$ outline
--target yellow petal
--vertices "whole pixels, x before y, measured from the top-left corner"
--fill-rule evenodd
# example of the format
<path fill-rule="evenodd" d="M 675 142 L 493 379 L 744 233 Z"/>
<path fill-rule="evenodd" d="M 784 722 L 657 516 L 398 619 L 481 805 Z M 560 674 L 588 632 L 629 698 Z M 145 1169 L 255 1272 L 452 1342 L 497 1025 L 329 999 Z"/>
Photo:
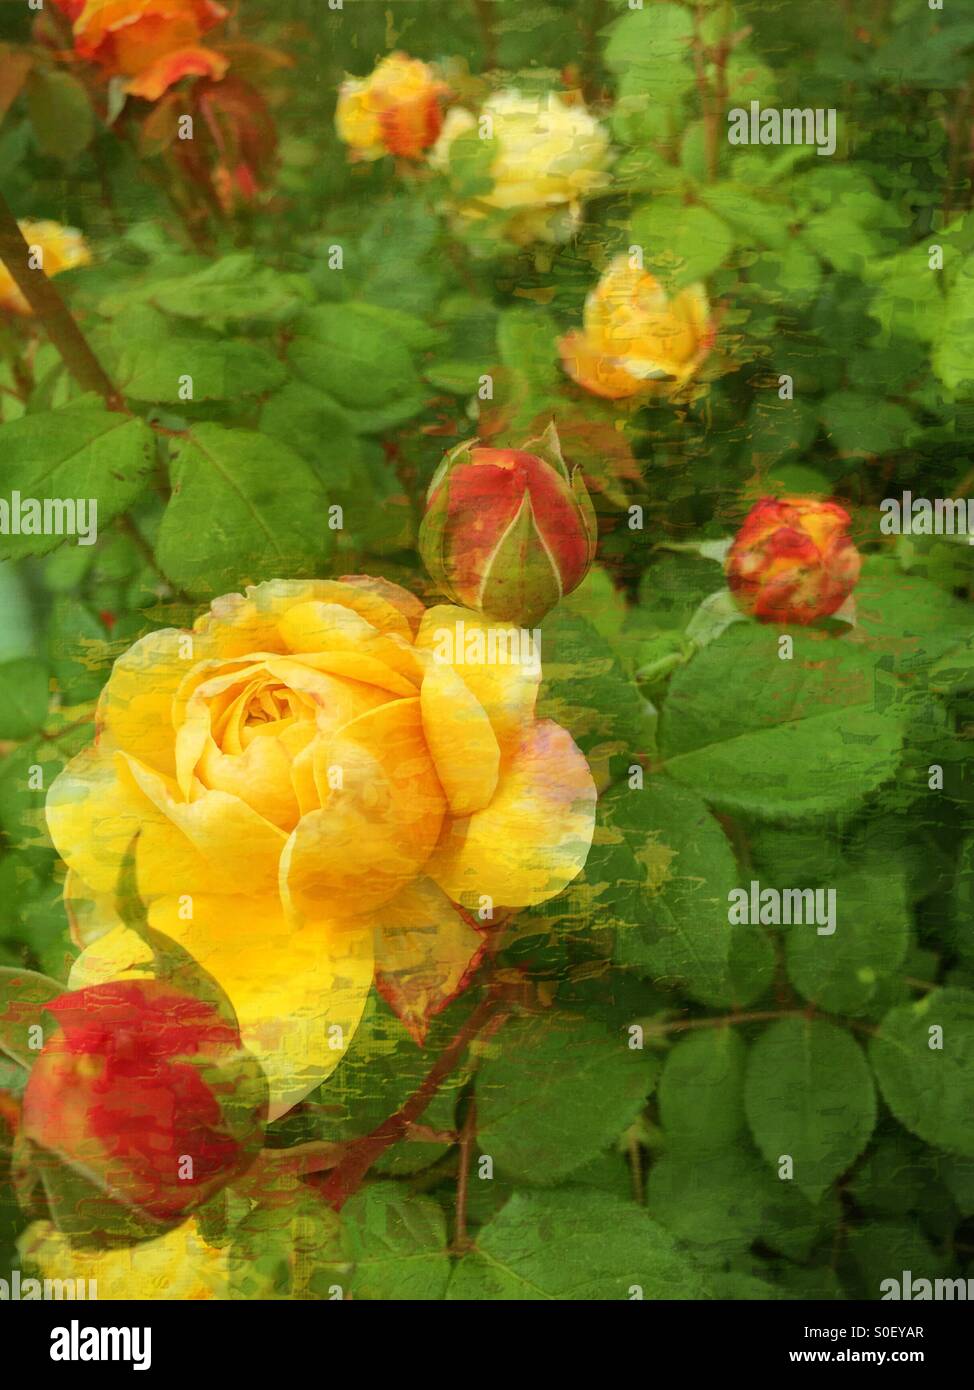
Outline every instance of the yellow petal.
<path fill-rule="evenodd" d="M 184 947 L 219 984 L 235 1009 L 244 1043 L 262 1065 L 270 1086 L 270 1119 L 278 1118 L 323 1081 L 337 1067 L 358 1025 L 373 978 L 373 947 L 369 931 L 353 930 L 320 916 L 296 928 L 286 922 L 279 897 L 196 896 L 192 900 L 192 920 L 186 920 L 177 896 L 156 900 L 149 908 L 149 923 Z"/>
<path fill-rule="evenodd" d="M 73 964 L 68 979 L 69 990 L 74 991 L 119 980 L 152 978 L 154 956 L 151 946 L 133 930 L 116 919 L 107 931 L 91 940 Z"/>
<path fill-rule="evenodd" d="M 304 658 L 312 654 L 339 652 L 365 656 L 397 673 L 414 686 L 422 679 L 422 667 L 412 648 L 412 640 L 405 622 L 395 610 L 389 609 L 406 630 L 406 636 L 396 631 L 384 632 L 372 621 L 349 607 L 333 603 L 310 602 L 294 606 L 281 618 L 280 631 L 291 652 Z M 399 693 L 407 695 L 413 692 L 398 685 L 392 687 Z M 385 602 L 367 595 L 372 606 Z M 381 622 L 381 615 L 373 612 L 372 617 Z"/>
<path fill-rule="evenodd" d="M 507 635 L 519 631 L 507 625 L 492 624 L 472 610 L 449 605 L 441 605 L 426 611 L 416 641 L 417 649 L 431 652 L 433 660 L 451 665 L 484 709 L 502 748 L 517 746 L 523 729 L 532 718 L 541 674 L 539 662 L 522 663 L 489 659 L 491 628 L 497 645 L 497 634 Z M 478 659 L 478 648 L 484 652 L 484 659 Z"/>
<path fill-rule="evenodd" d="M 92 744 L 70 761 L 49 789 L 45 808 L 50 835 L 61 857 L 95 893 L 115 893 L 119 870 L 133 838 L 138 831 L 138 880 L 142 893 L 170 891 L 174 882 L 182 884 L 188 892 L 204 886 L 214 877 L 206 862 L 184 835 L 144 796 L 131 775 L 126 755 Z M 146 769 L 148 777 L 158 776 Z"/>
<path fill-rule="evenodd" d="M 77 1296 L 101 1301 L 150 1300 L 189 1301 L 229 1298 L 228 1248 L 217 1249 L 203 1242 L 195 1221 L 189 1221 L 150 1241 L 117 1250 L 95 1251 L 72 1246 L 51 1222 L 35 1222 L 20 1235 L 17 1246 L 25 1268 L 24 1279 L 35 1269 L 41 1279 L 86 1281 L 86 1292 Z"/>
<path fill-rule="evenodd" d="M 283 652 L 289 649 L 280 632 L 280 621 L 288 611 L 299 604 L 314 602 L 337 604 L 357 611 L 379 631 L 397 632 L 408 639 L 410 629 L 401 612 L 391 603 L 362 589 L 354 584 L 331 580 L 271 580 L 259 585 L 248 587 L 245 593 L 222 596 L 212 603 L 210 613 L 201 617 L 194 626 L 198 658 L 240 656 L 256 652 Z"/>
<path fill-rule="evenodd" d="M 192 664 L 182 654 L 188 634 L 176 629 L 167 629 L 144 636 L 117 659 L 99 701 L 98 717 L 114 744 L 156 770 L 171 776 L 175 770 L 174 753 L 173 699 Z"/>
<path fill-rule="evenodd" d="M 586 760 L 566 731 L 547 719 L 532 724 L 515 755 L 501 769 L 497 791 L 488 808 L 449 824 L 426 870 L 450 898 L 476 909 L 482 896 L 490 898 L 494 906 L 515 907 L 535 905 L 561 892 L 584 867 L 593 836 L 596 791 Z"/>
<path fill-rule="evenodd" d="M 148 800 L 207 866 L 209 891 L 230 892 L 233 891 L 260 892 L 272 888 L 277 882 L 280 857 L 287 838 L 284 832 L 237 797 L 222 791 L 204 790 L 195 801 L 187 802 L 174 793 L 174 785 L 124 754 L 130 775 Z M 139 886 L 144 893 L 155 891 L 147 886 L 149 879 L 154 885 L 166 867 L 150 852 L 157 849 L 155 844 L 144 849 L 139 841 Z M 193 891 L 191 885 L 182 883 L 171 865 L 167 887 L 179 884 L 181 891 Z"/>
<path fill-rule="evenodd" d="M 429 1020 L 453 1000 L 476 968 L 484 949 L 486 939 L 466 921 L 457 908 L 429 878 L 415 881 L 375 913 L 376 985 L 420 1046 L 424 1042 Z"/>
<path fill-rule="evenodd" d="M 351 722 L 335 738 L 316 747 L 316 780 L 324 808 L 304 816 L 290 837 L 281 860 L 281 895 L 295 920 L 338 911 L 355 914 L 367 912 L 395 894 L 421 870 L 437 841 L 446 804 L 423 734 L 419 699 L 393 701 Z"/>
<path fill-rule="evenodd" d="M 421 691 L 421 706 L 426 740 L 453 816 L 465 816 L 486 806 L 496 790 L 500 757 L 499 745 L 484 708 L 451 666 L 431 661 Z"/>

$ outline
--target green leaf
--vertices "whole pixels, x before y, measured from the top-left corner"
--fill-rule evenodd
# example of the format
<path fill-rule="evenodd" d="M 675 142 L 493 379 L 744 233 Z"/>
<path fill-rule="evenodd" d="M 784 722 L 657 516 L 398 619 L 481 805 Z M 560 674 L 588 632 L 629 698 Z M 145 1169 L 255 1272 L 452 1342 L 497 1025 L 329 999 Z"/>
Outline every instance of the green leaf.
<path fill-rule="evenodd" d="M 633 211 L 630 232 L 631 241 L 643 247 L 645 267 L 665 277 L 672 275 L 675 285 L 684 285 L 704 279 L 721 266 L 733 249 L 734 236 L 727 224 L 712 212 L 698 204 L 685 204 L 674 199 L 661 198 Z"/>
<path fill-rule="evenodd" d="M 974 366 L 971 359 L 974 354 L 974 257 L 968 257 L 948 294 L 943 320 L 936 337 L 932 360 L 935 372 L 950 390 L 955 391 L 974 382 Z M 936 280 L 935 272 L 927 270 L 931 279 Z"/>
<path fill-rule="evenodd" d="M 668 1143 L 701 1153 L 726 1148 L 735 1141 L 745 1128 L 744 1086 L 747 1049 L 738 1032 L 732 1026 L 702 1030 L 678 1042 L 667 1057 L 658 1086 L 658 1104 L 661 1124 Z"/>
<path fill-rule="evenodd" d="M 878 698 L 877 658 L 852 642 L 793 632 L 793 660 L 778 658 L 779 627 L 751 623 L 734 625 L 676 672 L 670 685 L 660 724 L 660 748 L 670 776 L 696 790 L 721 812 L 743 812 L 761 820 L 817 818 L 851 807 L 890 777 L 896 768 L 903 739 L 893 701 Z"/>
<path fill-rule="evenodd" d="M 422 1301 L 443 1299 L 450 1275 L 445 1215 L 436 1201 L 399 1188 L 396 1184 L 383 1182 L 369 1185 L 354 1195 L 343 1208 L 344 1248 L 355 1267 L 350 1286 L 354 1298 L 368 1300 Z"/>
<path fill-rule="evenodd" d="M 37 1055 L 37 1051 L 29 1047 L 28 1029 L 40 1023 L 45 1005 L 65 992 L 65 986 L 46 976 L 31 971 L 0 966 L 0 1050 L 25 1068 L 30 1068 Z"/>
<path fill-rule="evenodd" d="M 273 1201 L 255 1207 L 235 1226 L 228 1254 L 229 1270 L 229 1295 L 231 1299 L 296 1301 L 342 1299 L 348 1291 L 352 1265 L 344 1252 L 342 1223 L 317 1193 L 305 1190 L 297 1192 L 288 1202 Z"/>
<path fill-rule="evenodd" d="M 828 1022 L 806 1019 L 782 1019 L 772 1024 L 755 1042 L 749 1055 L 745 1088 L 745 1104 L 748 1121 L 760 1151 L 775 1170 L 784 1155 L 793 1159 L 795 1184 L 815 1201 L 864 1149 L 876 1122 L 876 1099 L 872 1078 L 860 1048 L 848 1033 Z"/>
<path fill-rule="evenodd" d="M 894 1008 L 883 1019 L 877 1036 L 870 1043 L 870 1057 L 885 1101 L 902 1124 L 926 1142 L 953 1154 L 974 1157 L 974 991 L 957 988 L 935 990 L 914 1003 Z"/>
<path fill-rule="evenodd" d="M 492 1041 L 492 1048 L 477 1072 L 477 1115 L 480 1152 L 493 1158 L 498 1173 L 513 1180 L 541 1186 L 554 1185 L 595 1157 L 623 1132 L 640 1110 L 656 1079 L 651 1054 L 630 1049 L 624 1031 L 613 1036 L 598 1022 L 571 1014 L 549 1013 L 542 1016 L 511 1019 Z"/>
<path fill-rule="evenodd" d="M 732 934 L 728 919 L 728 894 L 736 883 L 737 870 L 730 845 L 702 799 L 664 778 L 652 778 L 640 790 L 619 786 L 603 799 L 606 819 L 598 837 L 608 856 L 604 862 L 599 848 L 594 849 L 586 873 L 587 881 L 600 884 L 602 891 L 596 910 L 608 908 L 616 931 L 614 960 L 665 986 L 682 985 L 692 996 L 707 1002 L 720 1002 L 728 986 L 728 966 Z M 629 852 L 619 857 L 615 848 L 621 843 Z"/>
<path fill-rule="evenodd" d="M 823 426 L 835 445 L 843 454 L 860 455 L 889 454 L 904 444 L 913 425 L 912 415 L 903 406 L 879 397 L 844 390 L 833 393 L 822 402 L 821 415 Z"/>
<path fill-rule="evenodd" d="M 156 548 L 157 560 L 169 578 L 196 593 L 221 593 L 249 581 L 314 573 L 330 550 L 332 535 L 327 526 L 328 495 L 308 464 L 295 453 L 260 433 L 208 424 L 195 425 L 185 442 L 178 442 L 171 466 L 173 494 L 162 520 Z"/>
<path fill-rule="evenodd" d="M 880 860 L 864 868 L 844 874 L 828 886 L 836 892 L 836 929 L 832 935 L 819 935 L 814 925 L 792 926 L 786 929 L 786 959 L 789 978 L 804 998 L 830 1012 L 855 1016 L 867 1012 L 885 984 L 901 967 L 910 940 L 910 918 L 905 875 L 888 861 Z"/>
<path fill-rule="evenodd" d="M 635 688 L 622 669 L 619 659 L 609 642 L 588 621 L 569 608 L 560 605 L 547 616 L 540 631 L 543 681 L 537 712 L 539 718 L 551 718 L 568 729 L 598 775 L 613 757 L 624 758 L 626 767 L 638 752 L 643 709 Z"/>
<path fill-rule="evenodd" d="M 448 1300 L 575 1301 L 706 1299 L 710 1294 L 703 1277 L 670 1235 L 639 1207 L 611 1194 L 576 1187 L 541 1193 L 515 1193 L 498 1215 L 478 1233 L 476 1249 L 459 1261 L 447 1292 Z"/>
<path fill-rule="evenodd" d="M 280 391 L 275 392 L 263 406 L 260 419 L 261 431 L 286 445 L 304 458 L 328 487 L 343 489 L 350 485 L 360 458 L 360 445 L 346 412 L 326 394 L 300 381 L 288 381 Z"/>
<path fill-rule="evenodd" d="M 275 324 L 288 320 L 310 299 L 312 293 L 306 279 L 302 276 L 284 273 L 261 264 L 254 252 L 246 251 L 231 253 L 197 271 L 150 282 L 144 286 L 140 297 L 160 309 L 177 317 L 222 323 L 251 321 Z M 102 307 L 109 314 L 122 305 L 110 298 Z"/>
<path fill-rule="evenodd" d="M 47 669 L 41 662 L 31 658 L 21 659 L 0 663 L 0 739 L 21 740 L 42 727 L 47 715 L 49 698 L 49 679 Z"/>
<path fill-rule="evenodd" d="M 101 530 L 136 499 L 143 489 L 154 462 L 155 450 L 153 434 L 141 420 L 107 410 L 88 396 L 63 409 L 27 415 L 2 426 L 3 447 L 0 456 L 0 494 L 8 499 L 15 490 L 25 499 L 72 502 L 83 499 L 87 524 L 91 523 L 90 501 L 97 502 L 97 525 Z M 0 556 L 6 558 L 45 554 L 64 542 L 67 537 L 56 534 L 5 534 L 0 542 Z M 50 517 L 56 525 L 60 509 Z M 75 509 L 75 524 L 80 520 Z"/>
<path fill-rule="evenodd" d="M 183 401 L 232 400 L 264 393 L 282 384 L 286 377 L 285 368 L 269 349 L 249 342 L 181 338 L 132 343 L 121 352 L 114 377 L 125 395 L 137 401 L 178 404 Z M 191 378 L 190 394 L 186 396 L 186 377 Z"/>
<path fill-rule="evenodd" d="M 26 86 L 27 106 L 38 150 L 43 155 L 56 156 L 65 162 L 74 161 L 87 147 L 93 138 L 95 126 L 91 102 L 82 83 L 69 73 L 37 68 L 28 76 Z"/>
<path fill-rule="evenodd" d="M 684 88 L 692 85 L 694 78 L 691 60 L 691 46 L 694 34 L 693 19 L 691 11 L 682 5 L 668 3 L 664 1 L 621 16 L 611 27 L 603 55 L 605 64 L 614 72 L 623 74 L 632 73 L 648 83 L 660 102 L 667 100 Z"/>
<path fill-rule="evenodd" d="M 289 358 L 298 374 L 350 411 L 360 430 L 381 430 L 416 415 L 425 405 L 426 392 L 413 361 L 411 351 L 397 329 L 394 317 L 384 319 L 375 313 L 375 307 L 352 303 L 324 304 L 305 312 L 295 325 L 295 335 L 289 349 Z"/>

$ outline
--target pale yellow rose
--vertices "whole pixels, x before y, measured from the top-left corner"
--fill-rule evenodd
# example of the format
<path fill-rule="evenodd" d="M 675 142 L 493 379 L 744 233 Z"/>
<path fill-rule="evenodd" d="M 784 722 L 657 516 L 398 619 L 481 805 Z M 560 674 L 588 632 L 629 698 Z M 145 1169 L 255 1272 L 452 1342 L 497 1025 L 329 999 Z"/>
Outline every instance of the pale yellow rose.
<path fill-rule="evenodd" d="M 475 129 L 492 142 L 491 189 L 459 205 L 461 217 L 476 220 L 501 213 L 505 235 L 520 245 L 536 240 L 555 242 L 567 240 L 579 223 L 583 201 L 608 186 L 609 141 L 606 132 L 580 101 L 572 103 L 556 93 L 528 96 L 516 90 L 502 90 L 487 100 L 476 117 L 464 108 L 453 108 L 448 114 L 430 162 L 443 171 L 449 167 L 450 148 L 457 137 Z"/>
<path fill-rule="evenodd" d="M 582 332 L 571 332 L 560 339 L 559 348 L 565 370 L 587 391 L 613 400 L 637 396 L 674 397 L 687 387 L 714 344 L 715 332 L 704 286 L 695 283 L 670 298 L 656 279 L 646 271 L 632 267 L 624 254 L 614 259 L 585 303 Z"/>
<path fill-rule="evenodd" d="M 381 580 L 359 577 L 342 581 L 275 581 L 217 600 L 191 633 L 172 629 L 151 633 L 119 658 L 99 702 L 97 742 L 68 764 L 49 790 L 46 815 L 53 841 L 70 868 L 65 896 L 77 941 L 85 947 L 69 978 L 72 989 L 148 971 L 149 948 L 114 915 L 113 896 L 121 863 L 137 830 L 137 880 L 153 926 L 181 944 L 222 987 L 236 1009 L 244 1042 L 268 1073 L 273 1117 L 286 1111 L 335 1069 L 357 1025 L 373 980 L 418 1039 L 429 1017 L 453 998 L 481 957 L 484 941 L 469 912 L 534 905 L 560 892 L 580 872 L 591 842 L 596 794 L 586 761 L 564 729 L 533 716 L 541 669 L 537 663 L 499 660 L 511 650 L 477 613 L 448 605 L 427 610 L 407 591 Z"/>
<path fill-rule="evenodd" d="M 20 1235 L 17 1247 L 24 1267 L 21 1279 L 84 1280 L 87 1300 L 187 1301 L 228 1299 L 229 1295 L 228 1250 L 214 1248 L 203 1241 L 195 1221 L 191 1220 L 152 1240 L 129 1247 L 111 1250 L 78 1249 L 50 1222 L 36 1222 Z M 91 1281 L 96 1283 L 92 1294 Z"/>
<path fill-rule="evenodd" d="M 335 120 L 340 139 L 349 146 L 356 159 L 375 160 L 387 154 L 415 159 L 436 140 L 442 125 L 441 99 L 448 90 L 427 64 L 398 52 L 385 57 L 366 79 L 348 78 L 340 88 Z"/>
<path fill-rule="evenodd" d="M 91 262 L 91 254 L 82 234 L 74 228 L 66 227 L 52 221 L 38 221 L 24 220 L 19 223 L 20 229 L 33 254 L 40 252 L 39 266 L 49 278 Z M 0 311 L 29 317 L 33 311 L 15 283 L 5 265 L 0 261 Z"/>

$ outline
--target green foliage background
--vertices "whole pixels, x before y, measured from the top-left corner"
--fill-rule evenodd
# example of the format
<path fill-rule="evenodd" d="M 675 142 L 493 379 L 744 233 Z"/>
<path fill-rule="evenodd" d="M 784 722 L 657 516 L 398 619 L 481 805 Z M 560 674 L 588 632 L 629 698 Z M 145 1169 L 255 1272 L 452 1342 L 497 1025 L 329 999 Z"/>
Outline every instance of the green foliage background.
<path fill-rule="evenodd" d="M 280 167 L 264 205 L 207 227 L 204 250 L 187 241 L 147 157 L 102 129 L 63 119 L 77 93 L 21 95 L 0 127 L 0 183 L 19 216 L 49 216 L 85 230 L 97 262 L 58 281 L 97 353 L 139 418 L 118 417 L 76 389 L 52 346 L 17 322 L 0 325 L 0 494 L 97 496 L 102 537 L 92 549 L 41 537 L 3 537 L 0 573 L 0 960 L 64 979 L 71 959 L 58 865 L 25 771 L 40 762 L 46 781 L 92 736 L 92 705 L 115 657 L 147 629 L 188 621 L 208 598 L 269 577 L 373 572 L 428 593 L 414 546 L 424 491 L 443 451 L 480 430 L 477 380 L 495 375 L 494 437 L 516 445 L 539 415 L 574 421 L 565 452 L 586 468 L 601 521 L 600 567 L 545 623 L 544 710 L 569 728 L 602 778 L 598 831 L 585 875 L 554 903 L 518 915 L 498 967 L 523 984 L 524 1006 L 473 1052 L 423 1117 L 429 1133 L 390 1151 L 337 1221 L 309 1191 L 283 1210 L 229 1210 L 210 1235 L 230 1247 L 234 1297 L 325 1297 L 337 1281 L 359 1298 L 630 1298 L 878 1298 L 881 1279 L 974 1274 L 974 826 L 968 747 L 974 713 L 973 550 L 946 538 L 880 536 L 881 498 L 964 496 L 974 482 L 974 230 L 971 156 L 973 15 L 909 1 L 699 4 L 695 21 L 707 41 L 749 28 L 729 62 L 727 103 L 836 108 L 840 147 L 830 160 L 807 148 L 731 148 L 720 118 L 716 168 L 708 168 L 705 123 L 690 55 L 691 7 L 648 0 L 641 12 L 611 0 L 347 1 L 339 14 L 316 0 L 244 1 L 240 31 L 295 55 L 264 87 L 280 130 Z M 397 46 L 420 58 L 504 69 L 504 83 L 543 89 L 573 66 L 616 146 L 610 193 L 589 204 L 579 235 L 564 247 L 500 251 L 458 238 L 441 212 L 442 183 L 382 162 L 351 166 L 332 129 L 336 86 Z M 556 347 L 609 258 L 639 242 L 671 283 L 703 278 L 721 318 L 715 372 L 694 404 L 627 410 L 580 396 L 559 370 Z M 865 563 L 854 627 L 794 636 L 794 661 L 778 660 L 778 630 L 742 620 L 717 633 L 692 619 L 722 583 L 720 566 L 691 546 L 731 535 L 759 495 L 787 491 L 837 496 L 850 508 Z M 278 1144 L 367 1134 L 411 1094 L 473 1003 L 467 996 L 437 1020 L 423 1052 L 377 997 L 336 1076 L 275 1128 Z M 835 888 L 839 929 L 729 927 L 727 892 L 754 879 L 764 886 Z M 477 1106 L 468 1213 L 471 1250 L 453 1254 L 459 1147 L 447 1139 Z M 7 1187 L 0 1223 L 5 1264 L 24 1220 Z M 0 39 L 26 42 L 25 15 L 3 6 Z M 17 1090 L 19 1069 L 0 1061 L 0 1088 Z M 179 403 L 180 374 L 195 379 L 195 403 Z M 779 1155 L 793 1156 L 795 1180 L 778 1180 Z M 323 524 L 333 504 L 344 507 L 344 531 Z M 493 1180 L 477 1178 L 477 1155 L 493 1157 Z M 778 399 L 780 375 L 794 377 L 794 401 Z M 930 244 L 944 247 L 943 270 L 929 269 Z M 943 1051 L 927 1047 L 932 1024 L 944 1028 Z"/>

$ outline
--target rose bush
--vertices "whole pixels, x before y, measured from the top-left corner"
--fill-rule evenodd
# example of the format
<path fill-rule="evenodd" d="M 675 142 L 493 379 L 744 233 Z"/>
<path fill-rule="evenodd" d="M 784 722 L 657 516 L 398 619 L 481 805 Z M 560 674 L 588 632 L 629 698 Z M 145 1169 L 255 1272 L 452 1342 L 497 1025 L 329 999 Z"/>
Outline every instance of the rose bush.
<path fill-rule="evenodd" d="M 97 743 L 77 755 L 49 790 L 46 813 L 52 838 L 70 870 L 66 896 L 84 950 L 71 974 L 73 988 L 144 969 L 145 945 L 115 917 L 111 897 L 128 844 L 138 829 L 137 874 L 152 925 L 184 946 L 225 991 L 238 1014 L 244 1043 L 262 1063 L 271 1087 L 271 1116 L 284 1112 L 334 1070 L 359 1021 L 373 979 L 419 1038 L 430 1016 L 453 997 L 477 962 L 485 942 L 466 909 L 522 907 L 559 894 L 583 867 L 591 841 L 596 794 L 586 761 L 562 727 L 534 716 L 540 668 L 496 661 L 483 641 L 479 655 L 467 640 L 489 626 L 473 611 L 445 605 L 427 609 L 404 588 L 359 576 L 342 581 L 272 582 L 217 600 L 189 634 L 175 629 L 152 632 L 119 658 L 99 702 Z"/>

